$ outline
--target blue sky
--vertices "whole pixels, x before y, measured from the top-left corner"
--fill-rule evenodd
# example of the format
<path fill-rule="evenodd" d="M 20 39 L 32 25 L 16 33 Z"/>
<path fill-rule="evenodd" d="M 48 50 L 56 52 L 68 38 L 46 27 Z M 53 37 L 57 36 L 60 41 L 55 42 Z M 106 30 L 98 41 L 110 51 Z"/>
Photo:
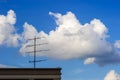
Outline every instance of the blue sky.
<path fill-rule="evenodd" d="M 104 39 L 111 44 L 109 45 L 114 45 L 114 44 L 116 40 L 120 40 L 119 35 L 120 29 L 119 24 L 120 26 L 120 15 L 119 17 L 120 11 L 120 1 L 118 0 L 50 0 L 18 0 L 0 0 L 0 15 L 4 15 L 6 16 L 8 11 L 11 10 L 16 14 L 16 23 L 14 24 L 14 28 L 15 28 L 18 35 L 22 34 L 24 30 L 23 26 L 27 21 L 27 24 L 33 25 L 38 32 L 43 31 L 47 34 L 51 31 L 56 29 L 56 27 L 60 27 L 62 25 L 60 24 L 56 24 L 57 21 L 56 18 L 59 20 L 59 17 L 56 17 L 57 13 L 61 14 L 62 16 L 65 15 L 70 15 L 74 18 L 73 13 L 76 17 L 78 21 L 79 19 L 80 24 L 83 25 L 87 23 L 89 23 L 96 18 L 97 19 L 98 19 L 105 25 L 108 30 L 108 32 L 104 34 L 110 35 L 109 36 L 109 37 Z M 102 62 L 98 62 L 91 64 L 87 64 L 89 65 L 84 64 L 84 59 L 78 58 L 74 58 L 70 57 L 69 59 L 57 59 L 53 57 L 45 56 L 39 57 L 38 55 L 37 59 L 47 59 L 47 61 L 39 63 L 37 63 L 37 67 L 61 67 L 62 69 L 62 80 L 104 80 L 105 75 L 111 70 L 115 70 L 119 75 L 120 71 L 119 62 L 120 61 L 112 63 L 112 61 L 106 65 L 104 66 L 100 66 L 98 65 L 103 63 Z M 22 68 L 33 67 L 33 64 L 28 63 L 28 61 L 34 59 L 30 56 L 25 56 L 19 52 L 21 45 L 17 46 L 18 47 L 10 46 L 6 46 L 8 45 L 4 43 L 0 45 L 0 64 L 5 65 L 10 67 L 13 66 Z M 52 12 L 52 15 L 49 14 L 49 12 Z M 71 12 L 69 13 L 66 12 Z M 92 34 L 91 37 L 93 36 Z"/>

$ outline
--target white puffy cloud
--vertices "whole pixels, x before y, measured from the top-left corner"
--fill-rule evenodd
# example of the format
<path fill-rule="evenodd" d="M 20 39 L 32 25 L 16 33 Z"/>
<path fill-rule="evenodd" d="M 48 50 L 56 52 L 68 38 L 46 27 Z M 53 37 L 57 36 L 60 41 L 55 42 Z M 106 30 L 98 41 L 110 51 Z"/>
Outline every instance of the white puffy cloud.
<path fill-rule="evenodd" d="M 24 30 L 22 33 L 23 34 L 18 35 L 14 26 L 16 22 L 16 15 L 13 10 L 9 10 L 6 16 L 4 15 L 0 15 L 0 46 L 2 45 L 15 46 L 22 44 L 21 50 L 19 51 L 25 55 L 25 52 L 33 51 L 33 49 L 32 47 L 28 48 L 25 47 L 28 45 L 33 45 L 33 41 L 29 41 L 27 40 L 36 37 L 46 37 L 39 40 L 37 40 L 37 44 L 40 44 L 49 43 L 46 45 L 37 46 L 37 50 L 48 50 L 49 48 L 49 51 L 46 51 L 37 53 L 38 56 L 45 56 L 54 58 L 58 59 L 62 59 L 64 60 L 69 59 L 78 58 L 82 60 L 85 60 L 84 63 L 85 64 L 95 63 L 99 65 L 104 65 L 109 64 L 120 63 L 120 50 L 119 52 L 120 44 L 120 40 L 118 40 L 113 44 L 109 42 L 107 38 L 109 38 L 107 33 L 108 31 L 107 27 L 98 19 L 94 19 L 89 22 L 90 23 L 81 24 L 74 14 L 72 12 L 68 12 L 64 15 L 63 15 L 59 13 L 55 13 L 49 12 L 50 15 L 55 17 L 55 19 L 57 26 L 55 30 L 51 30 L 48 34 L 43 31 L 38 32 L 36 28 L 32 25 L 31 25 L 26 22 L 25 23 L 23 26 Z M 19 44 L 19 40 L 21 40 L 20 43 L 21 44 Z"/>
<path fill-rule="evenodd" d="M 110 70 L 112 71 L 108 72 L 104 79 L 105 80 L 120 80 L 120 74 L 118 74 L 114 71 L 116 70 Z"/>
<path fill-rule="evenodd" d="M 24 30 L 22 34 L 22 39 L 24 39 L 24 41 L 25 41 L 34 37 L 38 34 L 37 31 L 34 26 L 30 25 L 26 22 L 25 22 L 23 26 Z"/>
<path fill-rule="evenodd" d="M 7 44 L 5 45 L 12 46 L 17 46 L 18 44 L 18 40 L 19 36 L 16 32 L 15 27 L 14 29 L 14 25 L 16 22 L 16 15 L 13 10 L 9 10 L 6 16 L 2 15 L 0 15 L 0 45 Z"/>
<path fill-rule="evenodd" d="M 84 24 L 83 26 L 72 12 L 68 12 L 64 15 L 63 15 L 59 13 L 54 13 L 50 12 L 49 14 L 55 17 L 55 19 L 57 26 L 55 30 L 51 30 L 48 34 L 43 31 L 37 32 L 37 30 L 32 26 L 28 24 L 27 29 L 28 30 L 24 30 L 24 33 L 22 33 L 26 35 L 24 36 L 33 37 L 28 34 L 36 34 L 37 37 L 41 37 L 42 36 L 47 37 L 38 41 L 37 43 L 43 43 L 47 42 L 49 44 L 45 45 L 42 45 L 37 47 L 37 50 L 42 50 L 49 49 L 49 51 L 46 51 L 42 52 L 36 54 L 39 56 L 43 56 L 52 57 L 58 59 L 64 59 L 64 60 L 68 59 L 79 58 L 83 60 L 84 58 L 85 62 L 84 63 L 86 64 L 91 63 L 95 63 L 101 65 L 111 64 L 118 63 L 120 62 L 120 53 L 113 44 L 108 41 L 107 40 L 107 39 L 109 35 L 107 34 L 108 30 L 106 26 L 98 19 L 94 19 L 89 22 L 91 23 L 88 23 Z M 31 51 L 33 48 L 26 49 L 25 46 L 29 44 L 33 44 L 32 40 L 31 42 L 27 42 L 20 50 L 23 54 L 26 51 Z"/>
<path fill-rule="evenodd" d="M 106 27 L 100 20 L 96 19 L 95 19 L 90 22 L 91 26 L 96 33 L 98 34 L 101 39 L 103 39 L 107 37 L 106 33 L 108 32 L 107 28 Z"/>
<path fill-rule="evenodd" d="M 5 44 L 9 46 L 17 46 L 18 44 L 18 39 L 21 39 L 22 47 L 20 50 L 21 53 L 25 53 L 27 49 L 27 51 L 33 51 L 33 47 L 25 49 L 27 45 L 33 44 L 33 41 L 29 41 L 27 40 L 36 37 L 34 36 L 41 37 L 47 37 L 43 39 L 37 41 L 38 44 L 45 43 L 47 42 L 49 44 L 45 45 L 42 45 L 37 47 L 37 50 L 44 50 L 48 49 L 51 51 L 47 51 L 40 53 L 38 53 L 38 56 L 44 56 L 51 57 L 59 59 L 65 59 L 63 60 L 76 58 L 85 59 L 84 64 L 96 63 L 100 65 L 103 65 L 111 63 L 119 63 L 120 61 L 120 54 L 119 50 L 116 49 L 120 47 L 120 43 L 119 39 L 115 44 L 111 44 L 107 39 L 109 35 L 107 34 L 108 30 L 106 26 L 98 19 L 94 19 L 89 22 L 91 23 L 88 23 L 84 24 L 83 26 L 72 12 L 68 12 L 64 15 L 63 15 L 59 13 L 54 13 L 50 12 L 49 14 L 55 17 L 55 19 L 57 26 L 55 30 L 51 30 L 48 34 L 43 31 L 38 32 L 35 28 L 35 27 L 31 25 L 26 22 L 25 23 L 23 26 L 24 30 L 21 36 L 17 34 L 14 25 L 16 22 L 16 15 L 13 10 L 9 10 L 6 16 L 2 15 L 0 15 L 0 45 L 4 45 Z"/>

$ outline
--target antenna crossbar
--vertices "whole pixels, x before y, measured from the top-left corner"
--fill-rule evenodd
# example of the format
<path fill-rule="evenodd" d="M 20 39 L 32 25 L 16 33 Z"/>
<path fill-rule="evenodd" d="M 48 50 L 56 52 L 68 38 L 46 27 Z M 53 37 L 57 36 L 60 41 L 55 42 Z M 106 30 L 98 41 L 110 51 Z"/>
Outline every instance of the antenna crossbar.
<path fill-rule="evenodd" d="M 35 52 L 37 52 L 48 51 L 49 51 L 49 49 L 47 50 L 39 50 Z M 29 51 L 31 52 L 25 52 L 28 53 L 34 53 L 34 51 Z"/>
<path fill-rule="evenodd" d="M 38 46 L 46 44 L 49 44 L 47 43 L 41 43 L 43 44 L 39 44 L 33 45 L 35 44 L 31 45 L 27 45 L 26 47 L 29 47 Z"/>
<path fill-rule="evenodd" d="M 46 38 L 44 37 L 37 37 L 35 36 L 34 38 L 30 39 L 27 40 L 32 40 L 39 39 Z"/>
<path fill-rule="evenodd" d="M 38 60 L 34 61 L 29 61 L 29 63 L 40 62 L 45 61 L 47 60 Z"/>

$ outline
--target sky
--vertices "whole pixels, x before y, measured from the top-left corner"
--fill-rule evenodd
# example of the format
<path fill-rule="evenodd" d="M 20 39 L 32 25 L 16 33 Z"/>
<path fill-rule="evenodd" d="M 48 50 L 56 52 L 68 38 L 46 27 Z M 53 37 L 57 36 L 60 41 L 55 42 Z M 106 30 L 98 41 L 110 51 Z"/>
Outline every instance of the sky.
<path fill-rule="evenodd" d="M 37 47 L 37 51 L 44 50 L 37 53 L 37 60 L 47 60 L 42 62 L 36 63 L 36 68 L 53 68 L 62 67 L 62 80 L 120 80 L 120 39 L 119 35 L 120 31 L 120 15 L 119 17 L 120 11 L 120 0 L 0 0 L 0 68 L 32 68 L 34 67 L 33 63 L 28 62 L 33 60 L 33 53 L 26 53 L 33 51 L 33 47 L 25 47 L 28 45 L 32 45 L 34 41 L 28 40 L 36 37 L 42 38 L 37 40 L 37 44 L 43 44 Z M 47 49 L 49 51 L 43 51 Z"/>

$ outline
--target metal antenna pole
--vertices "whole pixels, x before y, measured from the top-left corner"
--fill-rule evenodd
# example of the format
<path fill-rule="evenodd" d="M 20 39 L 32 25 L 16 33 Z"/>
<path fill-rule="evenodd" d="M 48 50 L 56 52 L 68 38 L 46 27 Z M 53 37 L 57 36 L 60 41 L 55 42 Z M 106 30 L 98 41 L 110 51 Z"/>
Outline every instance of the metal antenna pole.
<path fill-rule="evenodd" d="M 36 37 L 35 35 L 34 42 L 34 68 L 36 68 L 36 61 L 35 63 L 36 59 Z"/>

